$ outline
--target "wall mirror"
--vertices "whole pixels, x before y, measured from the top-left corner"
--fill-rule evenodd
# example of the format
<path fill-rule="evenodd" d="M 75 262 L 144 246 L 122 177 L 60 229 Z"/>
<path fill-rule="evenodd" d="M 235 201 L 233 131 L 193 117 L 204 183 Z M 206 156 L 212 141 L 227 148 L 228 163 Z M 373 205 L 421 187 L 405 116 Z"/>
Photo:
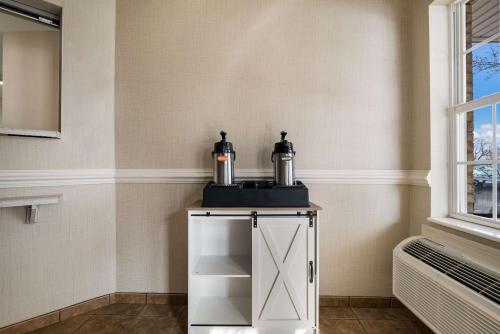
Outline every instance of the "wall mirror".
<path fill-rule="evenodd" d="M 22 1 L 0 0 L 0 134 L 8 135 L 60 138 L 61 134 L 60 117 L 60 83 L 61 61 L 61 8 L 40 0 L 26 0 Z"/>

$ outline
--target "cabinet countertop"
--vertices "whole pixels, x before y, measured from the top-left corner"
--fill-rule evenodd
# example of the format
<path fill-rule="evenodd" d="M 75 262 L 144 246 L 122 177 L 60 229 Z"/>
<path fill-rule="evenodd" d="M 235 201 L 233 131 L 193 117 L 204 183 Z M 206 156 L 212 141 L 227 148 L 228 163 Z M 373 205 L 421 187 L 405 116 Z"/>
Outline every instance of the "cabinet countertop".
<path fill-rule="evenodd" d="M 186 211 L 277 211 L 275 210 L 284 211 L 319 211 L 323 208 L 311 202 L 309 207 L 203 207 L 201 202 L 203 201 L 199 200 L 186 207 Z"/>

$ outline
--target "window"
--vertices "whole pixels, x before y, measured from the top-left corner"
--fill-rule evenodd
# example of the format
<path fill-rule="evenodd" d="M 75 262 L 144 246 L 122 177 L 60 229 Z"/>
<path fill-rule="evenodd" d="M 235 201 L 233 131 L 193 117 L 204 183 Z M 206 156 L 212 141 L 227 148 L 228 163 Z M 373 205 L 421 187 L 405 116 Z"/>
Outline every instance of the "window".
<path fill-rule="evenodd" d="M 452 63 L 453 83 L 451 115 L 452 119 L 452 159 L 452 170 L 453 200 L 451 206 L 451 215 L 461 219 L 469 220 L 495 227 L 500 228 L 500 72 L 500 0 L 463 0 L 454 2 L 451 6 L 452 36 Z"/>

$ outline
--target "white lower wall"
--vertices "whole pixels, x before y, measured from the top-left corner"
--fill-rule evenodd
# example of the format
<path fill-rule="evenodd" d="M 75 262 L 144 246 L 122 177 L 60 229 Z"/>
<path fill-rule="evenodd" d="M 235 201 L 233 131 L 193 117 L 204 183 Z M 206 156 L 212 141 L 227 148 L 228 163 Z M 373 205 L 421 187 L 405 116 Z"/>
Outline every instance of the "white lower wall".
<path fill-rule="evenodd" d="M 408 208 L 408 186 L 402 185 L 310 185 L 311 200 L 325 208 L 320 214 L 320 295 L 338 295 L 391 296 L 392 250 L 397 243 L 409 235 Z M 117 291 L 158 292 L 187 292 L 187 221 L 184 207 L 201 198 L 202 185 L 182 184 L 117 184 Z"/>
<path fill-rule="evenodd" d="M 45 194 L 63 194 L 62 203 L 40 207 L 39 216 L 39 223 L 30 225 L 24 223 L 26 211 L 24 207 L 0 209 L 0 327 L 30 318 L 102 295 L 116 291 L 116 264 L 115 185 L 95 185 L 22 189 L 1 189 L 0 197 Z"/>

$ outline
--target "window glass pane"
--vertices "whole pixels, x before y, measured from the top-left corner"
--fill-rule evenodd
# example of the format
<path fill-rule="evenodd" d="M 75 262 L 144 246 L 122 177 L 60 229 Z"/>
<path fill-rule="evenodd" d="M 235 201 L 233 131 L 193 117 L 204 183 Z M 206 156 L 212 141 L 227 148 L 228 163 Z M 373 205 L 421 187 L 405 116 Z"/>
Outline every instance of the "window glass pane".
<path fill-rule="evenodd" d="M 485 96 L 500 92 L 500 46 L 499 39 L 496 39 L 477 48 L 470 52 L 465 56 L 466 70 L 466 101 L 474 100 Z"/>
<path fill-rule="evenodd" d="M 474 43 L 478 43 L 486 39 L 491 37 L 500 31 L 499 29 L 500 25 L 499 16 L 499 0 L 471 0 L 465 4 L 466 22 L 466 48 L 470 48 Z"/>
<path fill-rule="evenodd" d="M 493 129 L 492 124 L 492 106 L 487 106 L 467 113 L 466 118 L 466 123 L 467 159 L 468 161 L 483 160 L 492 160 Z"/>
<path fill-rule="evenodd" d="M 477 165 L 473 166 L 469 165 L 467 168 L 467 213 L 479 216 L 491 218 L 492 216 L 492 165 Z"/>
<path fill-rule="evenodd" d="M 497 155 L 497 159 L 500 159 L 498 158 L 500 155 L 500 104 L 497 104 L 496 107 L 496 139 Z"/>
<path fill-rule="evenodd" d="M 499 208 L 500 203 L 498 193 L 499 195 L 500 177 L 500 165 L 498 166 L 497 167 L 497 185 L 496 183 L 497 191 L 497 196 L 496 200 L 497 210 L 497 218 L 500 218 L 500 206 Z"/>

